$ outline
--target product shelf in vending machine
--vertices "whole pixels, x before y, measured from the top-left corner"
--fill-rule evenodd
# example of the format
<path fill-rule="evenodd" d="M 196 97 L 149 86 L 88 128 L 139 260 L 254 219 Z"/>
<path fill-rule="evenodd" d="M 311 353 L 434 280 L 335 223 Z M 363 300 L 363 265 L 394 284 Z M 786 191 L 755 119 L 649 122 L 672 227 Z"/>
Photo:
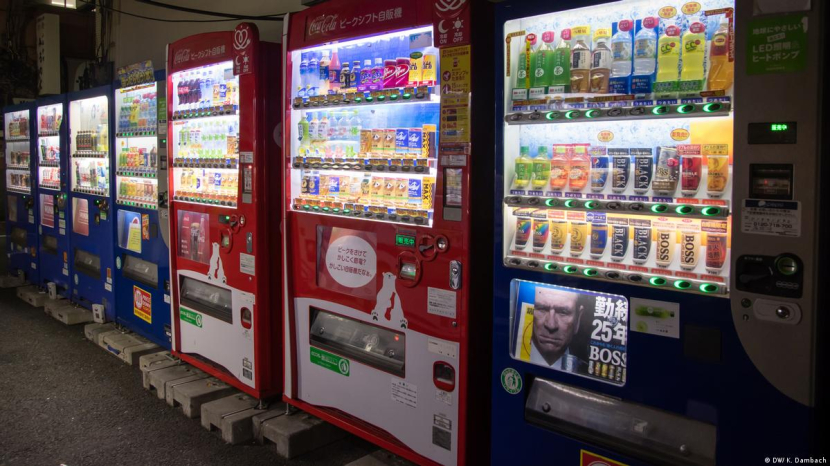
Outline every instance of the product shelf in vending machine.
<path fill-rule="evenodd" d="M 33 179 L 36 172 L 32 154 L 34 139 L 34 128 L 35 108 L 32 103 L 7 106 L 4 110 L 4 123 L 6 195 L 5 199 L 7 210 L 6 224 L 8 268 L 9 274 L 17 276 L 32 284 L 39 284 L 38 253 L 38 236 L 36 226 L 38 211 L 36 200 L 37 192 Z"/>
<path fill-rule="evenodd" d="M 808 317 L 817 302 L 806 292 L 812 286 L 802 273 L 817 252 L 790 229 L 798 223 L 807 237 L 817 234 L 818 225 L 795 220 L 803 206 L 812 209 L 817 149 L 808 129 L 795 140 L 795 120 L 817 105 L 813 91 L 822 82 L 817 68 L 804 67 L 799 77 L 768 65 L 765 72 L 755 72 L 748 41 L 764 39 L 768 24 L 798 32 L 770 38 L 804 50 L 808 41 L 802 26 L 818 19 L 823 8 L 795 7 L 782 15 L 745 0 L 672 1 L 629 0 L 617 2 L 504 2 L 496 7 L 498 43 L 496 142 L 497 183 L 492 384 L 491 449 L 493 464 L 664 464 L 705 465 L 746 463 L 746 451 L 761 444 L 803 455 L 816 450 L 814 358 L 817 346 L 808 343 L 819 327 Z M 784 85 L 785 79 L 804 79 L 804 89 Z M 795 195 L 796 178 L 810 197 Z M 783 423 L 798 427 L 783 433 L 773 428 Z M 801 356 L 781 359 L 782 351 Z"/>

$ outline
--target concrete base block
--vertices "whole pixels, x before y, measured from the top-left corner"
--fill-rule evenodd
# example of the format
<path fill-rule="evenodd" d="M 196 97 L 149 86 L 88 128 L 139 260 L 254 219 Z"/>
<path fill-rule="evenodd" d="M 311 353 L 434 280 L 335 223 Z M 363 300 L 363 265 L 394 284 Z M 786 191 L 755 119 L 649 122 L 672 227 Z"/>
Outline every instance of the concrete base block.
<path fill-rule="evenodd" d="M 45 304 L 48 297 L 47 293 L 34 286 L 29 286 L 25 287 L 19 287 L 17 290 L 17 295 L 18 297 L 32 306 L 37 307 L 43 307 Z"/>
<path fill-rule="evenodd" d="M 128 365 L 138 365 L 140 358 L 145 355 L 152 354 L 164 351 L 163 348 L 151 342 L 148 341 L 138 345 L 128 347 L 124 349 L 120 356 Z"/>
<path fill-rule="evenodd" d="M 92 323 L 84 326 L 85 337 L 96 344 L 98 343 L 98 337 L 101 333 L 108 332 L 116 330 L 115 323 Z"/>
<path fill-rule="evenodd" d="M 181 405 L 182 410 L 186 417 L 193 419 L 200 417 L 202 405 L 209 402 L 234 394 L 236 389 L 214 377 L 209 377 L 202 379 L 177 385 L 172 387 L 172 406 Z M 170 392 L 168 392 L 168 404 L 170 404 Z"/>
<path fill-rule="evenodd" d="M 124 361 L 131 365 L 136 364 L 140 356 L 150 350 L 162 351 L 159 347 L 140 335 L 129 334 L 124 334 L 106 337 L 104 342 L 106 349 Z"/>
<path fill-rule="evenodd" d="M 248 395 L 241 393 L 203 404 L 201 408 L 201 425 L 209 431 L 216 429 L 221 430 L 223 441 L 234 445 L 249 442 L 254 439 L 252 418 L 257 415 L 265 413 L 266 409 L 257 409 L 258 400 Z"/>
<path fill-rule="evenodd" d="M 415 464 L 405 459 L 391 453 L 385 450 L 379 450 L 347 464 L 346 466 L 416 466 Z"/>
<path fill-rule="evenodd" d="M 159 399 L 165 399 L 168 383 L 181 379 L 198 375 L 207 378 L 207 374 L 191 366 L 184 364 L 181 364 L 170 367 L 156 370 L 148 372 L 148 390 L 155 391 Z"/>
<path fill-rule="evenodd" d="M 0 278 L 0 288 L 4 289 L 9 288 L 14 288 L 23 286 L 27 284 L 25 280 L 17 276 L 7 275 L 2 275 Z"/>
<path fill-rule="evenodd" d="M 110 351 L 108 347 L 107 341 L 115 338 L 121 335 L 124 335 L 124 332 L 116 328 L 115 330 L 106 331 L 101 333 L 97 336 L 97 343 L 101 348 L 105 350 Z"/>
<path fill-rule="evenodd" d="M 55 319 L 67 325 L 75 325 L 85 323 L 89 323 L 93 321 L 93 317 L 91 312 L 85 309 L 73 306 L 65 300 L 53 300 L 49 299 L 50 303 L 47 303 L 44 307 L 44 309 L 50 308 L 46 312 Z M 63 304 L 59 307 L 52 301 Z"/>
<path fill-rule="evenodd" d="M 256 415 L 252 418 L 253 430 L 253 434 L 256 441 L 261 444 L 264 444 L 263 431 L 262 427 L 264 422 L 286 414 L 286 404 L 282 402 L 279 402 L 269 407 L 268 411 Z"/>
<path fill-rule="evenodd" d="M 150 373 L 154 371 L 183 364 L 180 360 L 173 358 L 168 351 L 162 351 L 160 352 L 144 355 L 139 358 L 139 367 L 142 372 L 143 386 L 145 390 L 150 390 Z"/>
<path fill-rule="evenodd" d="M 263 442 L 270 442 L 275 444 L 277 453 L 287 459 L 291 459 L 311 451 L 321 448 L 346 436 L 344 431 L 315 417 L 303 412 L 298 412 L 294 414 L 280 416 L 264 421 L 260 427 Z"/>
<path fill-rule="evenodd" d="M 73 307 L 71 303 L 67 300 L 63 299 L 51 299 L 50 297 L 44 305 L 44 312 L 48 315 L 54 318 L 57 312 L 65 307 Z"/>

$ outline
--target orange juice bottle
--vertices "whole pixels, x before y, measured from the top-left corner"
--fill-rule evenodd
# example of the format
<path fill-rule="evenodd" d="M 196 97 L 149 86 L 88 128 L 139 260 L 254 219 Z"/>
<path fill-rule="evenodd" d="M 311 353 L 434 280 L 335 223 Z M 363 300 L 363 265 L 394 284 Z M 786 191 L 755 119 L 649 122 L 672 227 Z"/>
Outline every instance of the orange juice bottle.
<path fill-rule="evenodd" d="M 566 144 L 553 144 L 553 157 L 551 161 L 550 180 L 550 188 L 553 190 L 562 190 L 566 188 L 569 174 L 569 146 Z"/>
<path fill-rule="evenodd" d="M 590 158 L 587 153 L 588 144 L 575 144 L 570 147 L 573 154 L 570 160 L 569 181 L 569 188 L 573 191 L 581 191 L 587 185 L 590 172 Z"/>

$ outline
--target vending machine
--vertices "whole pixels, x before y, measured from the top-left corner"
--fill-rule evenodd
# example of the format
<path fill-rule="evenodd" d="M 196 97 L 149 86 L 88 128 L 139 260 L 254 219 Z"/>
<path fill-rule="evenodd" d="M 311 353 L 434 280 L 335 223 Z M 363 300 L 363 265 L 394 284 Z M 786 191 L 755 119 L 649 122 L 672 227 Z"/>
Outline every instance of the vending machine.
<path fill-rule="evenodd" d="M 698 2 L 635 0 L 585 6 L 585 2 L 506 2 L 497 7 L 497 83 L 497 184 L 495 257 L 491 443 L 492 464 L 713 465 L 761 464 L 773 458 L 802 457 L 818 454 L 817 382 L 818 232 L 819 128 L 823 15 L 824 4 L 711 0 Z"/>
<path fill-rule="evenodd" d="M 37 208 L 38 253 L 40 277 L 39 284 L 45 288 L 54 287 L 55 295 L 67 298 L 71 297 L 72 284 L 70 279 L 69 238 L 67 223 L 70 218 L 70 210 L 68 198 L 68 158 L 66 154 L 67 142 L 67 126 L 64 121 L 66 102 L 65 95 L 37 99 L 36 104 L 36 118 L 37 136 L 35 148 L 37 152 L 36 164 L 37 170 Z"/>
<path fill-rule="evenodd" d="M 489 46 L 471 45 L 470 30 L 489 24 L 469 2 L 393 1 L 379 5 L 355 0 L 337 0 L 315 6 L 289 17 L 284 42 L 287 46 L 285 96 L 285 224 L 286 353 L 285 401 L 420 464 L 479 464 L 486 452 L 476 441 L 486 441 L 488 342 L 488 299 L 475 306 L 475 286 L 491 282 L 474 278 L 492 267 L 487 254 L 475 254 L 476 242 L 491 229 L 473 227 L 489 218 L 477 216 L 479 206 L 488 212 L 492 182 L 487 180 L 489 130 L 477 131 L 473 122 L 480 117 L 492 118 L 492 101 L 471 99 L 473 73 L 472 62 L 487 63 Z M 487 87 L 476 82 L 475 92 L 488 93 Z M 492 244 L 490 238 L 477 249 L 482 252 Z"/>
<path fill-rule="evenodd" d="M 114 90 L 115 124 L 115 274 L 115 313 L 117 322 L 163 347 L 171 348 L 169 247 L 170 241 L 167 193 L 168 186 L 166 81 L 163 70 L 152 75 L 152 69 L 145 66 L 135 73 L 124 73 L 123 80 L 142 81 L 145 75 L 150 81 L 118 88 Z"/>
<path fill-rule="evenodd" d="M 69 260 L 72 265 L 72 301 L 85 308 L 95 310 L 94 306 L 102 306 L 106 321 L 115 321 L 114 289 L 114 226 L 111 184 L 111 146 L 110 119 L 112 105 L 111 99 L 112 86 L 104 86 L 68 94 L 69 122 L 68 132 L 71 223 Z"/>
<path fill-rule="evenodd" d="M 280 302 L 280 204 L 265 188 L 281 186 L 280 169 L 282 158 L 277 142 L 279 111 L 280 54 L 278 45 L 260 41 L 256 25 L 241 22 L 234 31 L 207 33 L 184 38 L 168 46 L 167 110 L 170 146 L 171 254 L 173 301 L 173 347 L 175 355 L 259 399 L 272 397 L 282 392 Z"/>
<path fill-rule="evenodd" d="M 33 181 L 36 165 L 32 159 L 34 120 L 34 105 L 29 103 L 4 108 L 4 121 L 6 196 L 7 217 L 6 222 L 8 274 L 23 278 L 28 283 L 39 284 L 39 275 L 37 254 L 38 250 L 38 238 L 36 225 L 37 207 L 35 200 L 37 193 L 36 186 Z"/>

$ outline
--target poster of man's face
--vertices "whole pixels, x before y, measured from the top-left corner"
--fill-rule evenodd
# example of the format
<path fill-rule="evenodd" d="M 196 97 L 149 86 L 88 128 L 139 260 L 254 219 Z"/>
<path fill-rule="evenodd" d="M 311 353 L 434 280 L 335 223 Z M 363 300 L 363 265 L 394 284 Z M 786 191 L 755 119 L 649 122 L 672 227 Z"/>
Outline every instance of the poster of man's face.
<path fill-rule="evenodd" d="M 579 302 L 579 295 L 575 292 L 560 289 L 537 287 L 535 297 L 532 336 L 532 342 L 536 349 L 548 364 L 552 365 L 565 354 L 579 328 L 584 308 Z"/>

